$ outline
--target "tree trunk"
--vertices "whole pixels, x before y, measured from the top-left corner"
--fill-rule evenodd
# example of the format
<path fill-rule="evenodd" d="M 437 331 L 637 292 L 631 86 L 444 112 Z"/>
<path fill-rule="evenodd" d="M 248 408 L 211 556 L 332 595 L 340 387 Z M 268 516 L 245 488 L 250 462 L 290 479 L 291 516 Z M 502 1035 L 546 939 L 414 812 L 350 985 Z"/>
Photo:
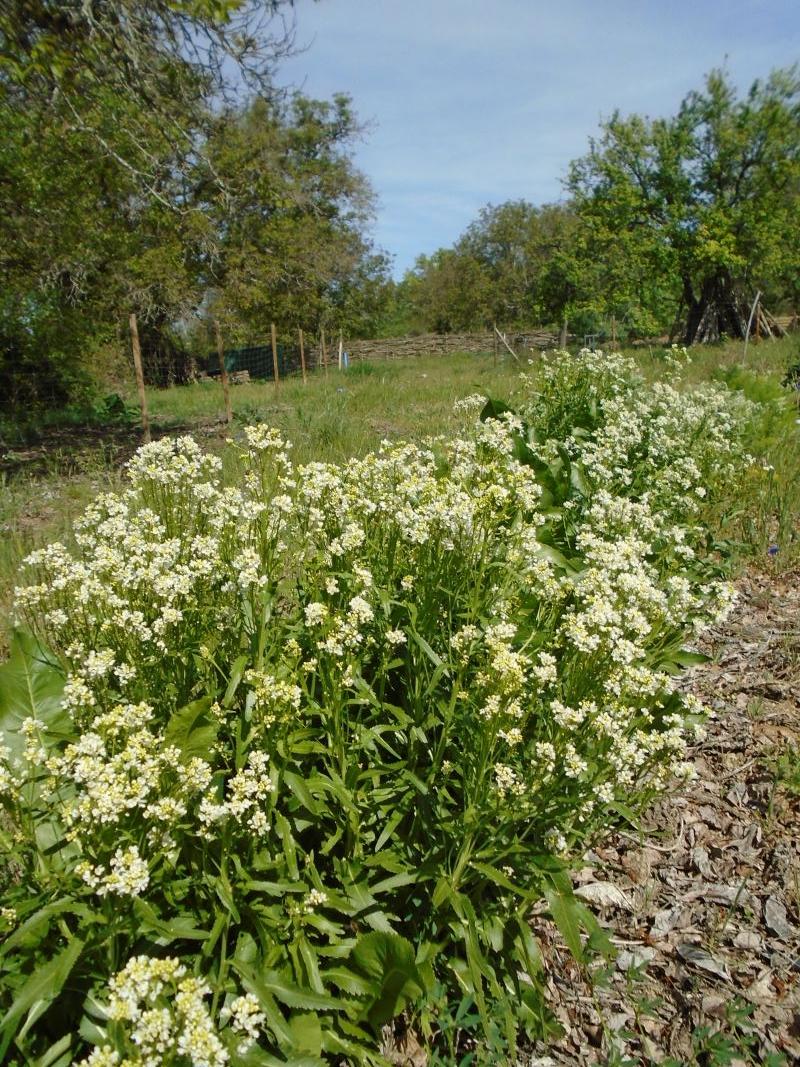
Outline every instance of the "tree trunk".
<path fill-rule="evenodd" d="M 687 309 L 686 327 L 683 342 L 688 345 L 717 341 L 724 335 L 733 338 L 743 339 L 745 335 L 749 310 L 741 296 L 736 290 L 733 281 L 727 272 L 721 272 L 704 279 L 699 296 L 695 297 L 691 284 L 684 280 L 684 299 Z"/>
<path fill-rule="evenodd" d="M 566 314 L 563 318 L 561 328 L 559 340 L 559 348 L 562 350 L 566 350 L 568 333 L 568 320 Z"/>

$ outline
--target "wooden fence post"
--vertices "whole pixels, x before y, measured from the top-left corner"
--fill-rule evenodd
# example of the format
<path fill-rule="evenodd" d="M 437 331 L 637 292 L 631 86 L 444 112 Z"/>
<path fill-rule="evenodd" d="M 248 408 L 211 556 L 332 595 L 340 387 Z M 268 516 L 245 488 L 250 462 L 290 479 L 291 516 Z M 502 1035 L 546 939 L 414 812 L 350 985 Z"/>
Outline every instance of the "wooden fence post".
<path fill-rule="evenodd" d="M 230 395 L 229 380 L 225 363 L 224 346 L 222 333 L 219 321 L 215 319 L 214 324 L 221 381 L 223 392 L 226 417 L 226 421 L 229 426 L 232 422 L 232 409 Z"/>
<path fill-rule="evenodd" d="M 761 291 L 758 290 L 752 306 L 745 334 L 743 358 L 746 358 L 749 338 L 754 316 L 756 312 L 757 307 L 760 315 L 759 303 L 761 298 Z"/>
<path fill-rule="evenodd" d="M 134 365 L 140 404 L 142 420 L 144 441 L 148 444 L 151 440 L 151 435 L 146 396 L 136 313 L 131 312 L 130 317 L 130 330 Z"/>
<path fill-rule="evenodd" d="M 302 377 L 304 385 L 307 384 L 307 377 L 304 347 L 304 340 L 303 329 L 298 329 L 299 336 L 300 354 Z"/>
<path fill-rule="evenodd" d="M 321 352 L 325 376 L 327 379 L 328 373 L 327 351 L 325 341 L 325 334 L 324 327 L 321 327 Z"/>
<path fill-rule="evenodd" d="M 276 328 L 274 323 L 271 323 L 271 341 L 274 377 L 275 391 L 278 392 L 279 388 L 279 372 L 277 348 L 277 343 Z"/>
<path fill-rule="evenodd" d="M 338 368 L 341 372 L 343 363 L 343 341 L 342 332 L 340 329 L 339 333 L 338 352 Z"/>

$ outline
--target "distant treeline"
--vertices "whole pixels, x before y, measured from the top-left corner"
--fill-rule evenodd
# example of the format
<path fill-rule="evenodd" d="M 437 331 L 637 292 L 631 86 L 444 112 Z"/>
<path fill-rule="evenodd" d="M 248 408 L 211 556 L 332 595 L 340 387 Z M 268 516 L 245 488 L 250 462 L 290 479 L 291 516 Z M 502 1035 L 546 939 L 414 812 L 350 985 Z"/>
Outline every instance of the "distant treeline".
<path fill-rule="evenodd" d="M 616 114 L 604 124 L 584 157 L 573 162 L 565 180 L 565 202 L 540 207 L 523 200 L 485 207 L 454 246 L 422 257 L 394 288 L 384 326 L 389 331 L 478 329 L 494 323 L 514 329 L 567 323 L 576 334 L 613 332 L 630 338 L 669 332 L 687 343 L 743 334 L 751 299 L 761 290 L 763 304 L 781 312 L 800 304 L 800 78 L 796 67 L 774 72 L 740 99 L 724 73 L 712 71 L 702 90 L 688 94 L 673 117 L 653 120 Z"/>

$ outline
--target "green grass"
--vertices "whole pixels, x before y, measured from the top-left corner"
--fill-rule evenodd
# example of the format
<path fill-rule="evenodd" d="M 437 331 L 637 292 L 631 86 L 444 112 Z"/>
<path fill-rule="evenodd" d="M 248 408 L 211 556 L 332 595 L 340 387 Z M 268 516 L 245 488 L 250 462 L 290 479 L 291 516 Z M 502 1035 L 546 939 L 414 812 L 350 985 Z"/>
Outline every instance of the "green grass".
<path fill-rule="evenodd" d="M 383 438 L 417 438 L 431 434 L 445 433 L 454 426 L 453 401 L 472 392 L 506 394 L 513 387 L 520 368 L 510 360 L 494 364 L 489 356 L 455 355 L 382 363 L 358 364 L 344 373 L 332 368 L 327 376 L 316 371 L 305 386 L 299 377 L 281 381 L 278 391 L 272 382 L 254 382 L 230 387 L 235 422 L 264 421 L 279 428 L 294 444 L 294 455 L 299 461 L 314 460 L 340 461 L 375 448 Z M 172 428 L 201 424 L 209 431 L 224 414 L 222 388 L 216 380 L 162 390 L 148 389 L 148 407 L 155 427 Z"/>
<path fill-rule="evenodd" d="M 732 341 L 711 345 L 693 347 L 689 352 L 691 361 L 683 374 L 687 384 L 695 384 L 723 376 L 737 366 L 744 367 L 753 374 L 770 378 L 778 382 L 782 379 L 791 360 L 800 358 L 800 335 L 794 334 L 777 341 L 763 341 L 757 344 L 749 343 L 745 356 L 743 341 Z M 669 353 L 669 348 L 651 345 L 638 347 L 632 351 L 645 377 L 651 380 L 658 379 L 668 365 L 666 358 Z"/>

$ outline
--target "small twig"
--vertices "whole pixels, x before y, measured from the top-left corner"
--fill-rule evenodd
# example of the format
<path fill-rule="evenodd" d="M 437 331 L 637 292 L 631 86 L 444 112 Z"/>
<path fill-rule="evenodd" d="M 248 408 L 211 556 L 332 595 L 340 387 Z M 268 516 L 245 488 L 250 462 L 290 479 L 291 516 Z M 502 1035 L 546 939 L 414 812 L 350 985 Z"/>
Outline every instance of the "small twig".
<path fill-rule="evenodd" d="M 658 846 L 648 841 L 644 841 L 641 837 L 631 834 L 621 830 L 616 831 L 619 836 L 635 842 L 643 847 L 651 848 L 656 851 L 668 854 L 675 851 L 676 845 L 669 847 Z"/>
<path fill-rule="evenodd" d="M 720 780 L 723 781 L 733 778 L 740 774 L 745 770 L 759 762 L 759 758 L 758 757 L 748 761 L 729 772 L 720 776 Z"/>

